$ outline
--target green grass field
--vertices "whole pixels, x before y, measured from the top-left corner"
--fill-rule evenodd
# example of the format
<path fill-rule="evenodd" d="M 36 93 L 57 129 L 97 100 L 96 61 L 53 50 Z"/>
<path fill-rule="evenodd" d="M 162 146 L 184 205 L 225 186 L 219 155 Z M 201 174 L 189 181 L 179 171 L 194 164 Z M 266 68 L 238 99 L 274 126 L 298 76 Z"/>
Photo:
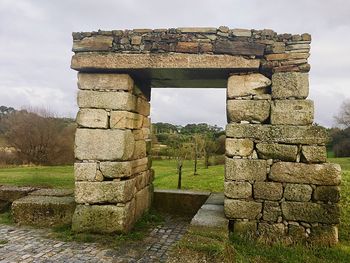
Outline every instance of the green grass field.
<path fill-rule="evenodd" d="M 74 188 L 73 166 L 34 166 L 30 167 L 22 167 L 0 168 L 0 184 L 7 184 L 21 186 L 35 186 L 55 188 Z"/>
<path fill-rule="evenodd" d="M 332 248 L 314 247 L 307 247 L 300 245 L 294 246 L 276 245 L 268 246 L 248 241 L 241 241 L 237 240 L 227 243 L 225 236 L 219 233 L 212 233 L 195 229 L 190 231 L 186 236 L 178 245 L 175 252 L 179 254 L 188 254 L 191 260 L 197 254 L 209 256 L 209 262 L 267 262 L 271 263 L 278 262 L 293 262 L 297 263 L 302 262 L 315 263 L 332 262 L 336 263 L 341 262 L 350 262 L 350 158 L 330 158 L 328 161 L 341 164 L 343 175 L 341 189 L 341 223 L 339 229 L 340 244 Z M 25 185 L 64 188 L 74 188 L 73 166 L 54 166 L 52 167 L 26 167 L 0 168 L 0 184 Z M 204 170 L 202 161 L 198 165 L 198 175 L 193 175 L 193 163 L 187 160 L 184 164 L 182 183 L 183 189 L 218 191 L 223 191 L 224 165 L 212 166 Z M 176 162 L 171 160 L 161 161 L 153 161 L 153 168 L 155 171 L 155 179 L 154 184 L 156 188 L 173 189 L 177 188 L 177 177 Z M 0 221 L 0 223 L 7 223 L 10 219 L 10 215 L 4 215 Z M 213 259 L 218 259 L 223 261 L 216 261 Z"/>
<path fill-rule="evenodd" d="M 0 168 L 0 184 L 8 184 L 22 186 L 37 186 L 57 188 L 74 188 L 73 166 L 35 166 L 33 167 L 24 167 Z M 224 169 L 223 165 L 212 166 L 207 169 L 203 169 L 203 163 L 200 161 L 198 165 L 198 175 L 193 175 L 193 161 L 184 161 L 182 183 L 183 189 L 204 190 L 220 192 L 223 191 Z M 157 160 L 153 162 L 152 166 L 155 171 L 155 179 L 154 184 L 156 188 L 169 189 L 177 189 L 177 174 L 176 161 L 172 160 Z"/>

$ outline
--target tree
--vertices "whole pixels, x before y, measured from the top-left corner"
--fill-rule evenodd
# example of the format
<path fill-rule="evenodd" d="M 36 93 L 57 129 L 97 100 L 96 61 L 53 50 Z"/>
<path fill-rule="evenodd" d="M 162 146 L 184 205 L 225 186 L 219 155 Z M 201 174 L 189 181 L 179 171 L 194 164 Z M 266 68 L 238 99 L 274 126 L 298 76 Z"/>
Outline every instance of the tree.
<path fill-rule="evenodd" d="M 204 148 L 204 166 L 207 170 L 209 166 L 209 160 L 210 156 L 212 156 L 218 149 L 218 144 L 213 139 L 208 136 L 205 137 Z"/>
<path fill-rule="evenodd" d="M 187 159 L 191 154 L 191 143 L 186 142 L 186 137 L 180 135 L 176 135 L 176 137 L 174 136 L 169 146 L 171 148 L 172 152 L 172 156 L 174 156 L 177 164 L 178 181 L 178 185 L 177 188 L 181 190 L 182 184 L 182 175 L 183 161 Z"/>
<path fill-rule="evenodd" d="M 350 127 L 350 99 L 346 99 L 348 100 L 343 101 L 342 106 L 341 104 L 340 110 L 338 114 L 335 118 L 338 124 L 343 126 L 347 128 L 348 127 Z"/>
<path fill-rule="evenodd" d="M 36 112 L 32 112 L 25 110 L 14 112 L 8 115 L 5 121 L 6 131 L 5 136 L 10 144 L 17 149 L 20 159 L 25 163 L 30 163 L 43 165 L 52 164 L 57 164 L 72 163 L 74 160 L 73 150 L 75 126 L 72 121 L 67 126 L 67 119 L 63 119 L 52 117 L 53 115 L 46 111 L 42 110 Z"/>
<path fill-rule="evenodd" d="M 192 136 L 193 140 L 193 149 L 194 167 L 194 175 L 197 175 L 197 168 L 198 160 L 199 156 L 203 150 L 204 141 L 202 136 L 199 134 L 195 134 Z"/>
<path fill-rule="evenodd" d="M 350 156 L 350 127 L 345 129 L 334 128 L 330 129 L 329 133 L 330 135 L 331 140 L 329 145 L 330 147 L 329 148 L 333 150 L 335 157 L 346 157 Z"/>

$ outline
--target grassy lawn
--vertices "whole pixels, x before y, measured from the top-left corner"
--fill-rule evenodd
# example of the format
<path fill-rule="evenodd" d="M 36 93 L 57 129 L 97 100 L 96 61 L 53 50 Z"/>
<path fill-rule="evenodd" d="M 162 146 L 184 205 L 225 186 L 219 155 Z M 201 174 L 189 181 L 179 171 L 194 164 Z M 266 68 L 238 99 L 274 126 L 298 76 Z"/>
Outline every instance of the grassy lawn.
<path fill-rule="evenodd" d="M 204 190 L 216 192 L 223 192 L 224 170 L 224 166 L 222 165 L 211 166 L 207 169 L 205 169 L 202 161 L 198 161 L 197 171 L 197 175 L 194 175 L 194 168 L 193 161 L 185 161 L 183 166 L 182 181 L 182 189 L 191 190 Z M 178 180 L 177 169 L 177 165 L 175 160 L 156 160 L 152 162 L 152 166 L 155 171 L 155 177 L 154 184 L 155 188 L 164 189 L 176 189 Z"/>
<path fill-rule="evenodd" d="M 55 188 L 74 188 L 73 166 L 34 166 L 32 167 L 22 167 L 0 168 L 0 184 L 7 184 L 21 186 L 37 186 Z"/>
<path fill-rule="evenodd" d="M 57 188 L 74 188 L 73 166 L 39 166 L 37 167 L 24 167 L 0 168 L 0 184 L 8 184 L 22 186 L 39 186 Z M 205 170 L 201 161 L 198 164 L 198 175 L 194 176 L 193 173 L 193 161 L 184 161 L 182 183 L 183 189 L 192 189 L 214 191 L 218 192 L 223 191 L 224 169 L 223 165 L 212 166 Z M 156 188 L 169 189 L 177 189 L 177 170 L 176 161 L 172 160 L 162 160 L 164 161 L 155 160 L 152 165 L 155 172 L 155 179 L 154 184 Z"/>

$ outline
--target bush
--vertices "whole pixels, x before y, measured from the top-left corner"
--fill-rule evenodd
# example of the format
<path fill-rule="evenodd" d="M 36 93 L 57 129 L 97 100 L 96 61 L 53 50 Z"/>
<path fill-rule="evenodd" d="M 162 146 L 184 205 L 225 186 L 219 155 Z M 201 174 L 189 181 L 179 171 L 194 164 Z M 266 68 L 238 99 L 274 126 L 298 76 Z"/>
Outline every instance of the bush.
<path fill-rule="evenodd" d="M 18 165 L 22 164 L 22 162 L 19 158 L 17 154 L 17 152 L 13 151 L 4 150 L 0 150 L 0 164 L 1 166 L 12 165 Z"/>
<path fill-rule="evenodd" d="M 350 155 L 350 139 L 344 139 L 342 140 L 333 146 L 333 150 L 335 157 L 349 157 Z"/>
<path fill-rule="evenodd" d="M 43 111 L 32 112 L 25 110 L 15 111 L 0 120 L 5 132 L 5 138 L 9 145 L 16 149 L 16 153 L 23 164 L 53 165 L 72 164 L 74 161 L 74 135 L 76 127 L 73 121 L 68 119 L 54 117 L 47 112 Z M 11 161 L 8 156 L 3 156 L 6 160 Z"/>

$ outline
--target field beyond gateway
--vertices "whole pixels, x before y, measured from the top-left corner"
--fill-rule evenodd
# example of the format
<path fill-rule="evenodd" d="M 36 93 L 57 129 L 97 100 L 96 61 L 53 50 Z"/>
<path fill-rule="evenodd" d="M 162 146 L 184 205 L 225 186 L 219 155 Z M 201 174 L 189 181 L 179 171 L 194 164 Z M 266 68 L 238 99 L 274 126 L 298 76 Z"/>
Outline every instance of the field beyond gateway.
<path fill-rule="evenodd" d="M 332 248 L 296 246 L 285 246 L 277 244 L 271 246 L 263 245 L 245 241 L 234 241 L 230 243 L 231 250 L 227 250 L 228 246 L 220 234 L 203 231 L 191 230 L 175 248 L 175 252 L 179 254 L 188 255 L 188 258 L 206 258 L 211 262 L 293 262 L 297 263 L 302 262 L 345 262 L 350 262 L 350 158 L 329 158 L 329 162 L 338 163 L 342 166 L 341 207 L 341 222 L 339 230 L 340 243 L 336 246 Z M 7 184 L 21 186 L 35 186 L 55 188 L 74 188 L 73 166 L 32 166 L 30 167 L 18 167 L 0 168 L 0 184 Z M 217 192 L 223 192 L 224 169 L 223 165 L 210 166 L 207 170 L 201 161 L 198 164 L 197 176 L 193 174 L 193 161 L 185 161 L 183 169 L 182 184 L 182 189 L 201 190 Z M 155 171 L 155 179 L 154 184 L 157 189 L 176 189 L 177 185 L 177 174 L 176 161 L 172 160 L 154 160 L 152 166 Z"/>

